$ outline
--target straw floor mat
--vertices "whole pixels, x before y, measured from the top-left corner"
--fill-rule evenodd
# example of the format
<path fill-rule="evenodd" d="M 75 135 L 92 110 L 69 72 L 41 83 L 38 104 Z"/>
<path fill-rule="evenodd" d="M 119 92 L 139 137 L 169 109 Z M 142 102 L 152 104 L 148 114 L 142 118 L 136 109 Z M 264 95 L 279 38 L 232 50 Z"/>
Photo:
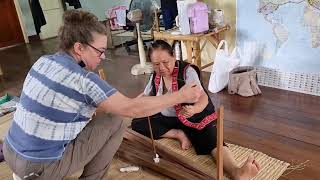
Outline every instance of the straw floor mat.
<path fill-rule="evenodd" d="M 257 161 L 261 165 L 261 169 L 259 173 L 253 180 L 275 180 L 279 178 L 287 168 L 290 164 L 277 159 L 271 157 L 261 152 L 260 152 L 233 144 L 227 143 L 227 144 L 234 155 L 237 162 L 240 165 L 247 159 L 248 155 L 253 154 Z M 169 149 L 191 160 L 205 171 L 215 176 L 216 168 L 215 163 L 212 157 L 208 155 L 196 155 L 194 149 L 192 148 L 186 151 L 181 150 L 179 142 L 174 140 L 166 139 L 162 139 L 157 141 Z M 227 179 L 229 178 L 224 178 Z"/>

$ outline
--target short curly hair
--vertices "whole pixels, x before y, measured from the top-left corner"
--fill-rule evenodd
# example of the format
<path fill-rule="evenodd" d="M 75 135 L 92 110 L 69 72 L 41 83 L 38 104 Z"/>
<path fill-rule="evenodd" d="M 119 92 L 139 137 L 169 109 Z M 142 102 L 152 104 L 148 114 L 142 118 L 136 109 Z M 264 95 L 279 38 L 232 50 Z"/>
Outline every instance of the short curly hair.
<path fill-rule="evenodd" d="M 84 43 L 89 43 L 93 41 L 93 33 L 99 33 L 97 34 L 107 35 L 107 32 L 105 26 L 101 23 L 99 22 L 97 17 L 93 14 L 92 13 L 80 10 L 69 10 L 64 13 L 63 18 L 63 25 L 60 27 L 58 36 L 60 41 L 59 44 L 59 48 L 64 51 L 67 51 L 71 49 L 76 42 Z"/>

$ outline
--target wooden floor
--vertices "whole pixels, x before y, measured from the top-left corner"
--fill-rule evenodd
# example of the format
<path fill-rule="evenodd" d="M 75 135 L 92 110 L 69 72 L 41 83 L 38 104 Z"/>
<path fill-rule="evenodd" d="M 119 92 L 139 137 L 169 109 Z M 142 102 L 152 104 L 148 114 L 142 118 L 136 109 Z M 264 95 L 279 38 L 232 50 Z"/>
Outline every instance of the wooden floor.
<path fill-rule="evenodd" d="M 229 95 L 226 91 L 216 94 L 210 94 L 210 96 L 216 106 L 221 105 L 225 105 L 225 140 L 229 142 L 254 149 L 290 163 L 294 165 L 302 163 L 309 160 L 306 167 L 300 171 L 295 171 L 286 176 L 279 178 L 284 180 L 288 179 L 297 180 L 320 180 L 320 97 L 308 95 L 265 87 L 261 87 L 263 94 L 257 97 L 245 98 L 234 95 Z M 30 45 L 23 45 L 0 51 L 0 63 L 5 74 L 5 87 L 0 90 L 0 96 L 5 92 L 10 92 L 16 95 L 20 94 L 22 83 L 25 76 L 30 67 L 37 58 L 42 54 L 55 52 L 57 40 L 53 39 L 45 41 L 34 43 Z M 148 79 L 147 75 L 137 76 L 130 75 L 130 69 L 134 64 L 138 63 L 138 56 L 134 55 L 128 55 L 122 48 L 109 52 L 109 57 L 113 60 L 104 62 L 100 65 L 106 70 L 107 81 L 121 92 L 130 97 L 134 97 L 141 93 Z M 209 73 L 202 73 L 206 87 L 209 77 Z"/>

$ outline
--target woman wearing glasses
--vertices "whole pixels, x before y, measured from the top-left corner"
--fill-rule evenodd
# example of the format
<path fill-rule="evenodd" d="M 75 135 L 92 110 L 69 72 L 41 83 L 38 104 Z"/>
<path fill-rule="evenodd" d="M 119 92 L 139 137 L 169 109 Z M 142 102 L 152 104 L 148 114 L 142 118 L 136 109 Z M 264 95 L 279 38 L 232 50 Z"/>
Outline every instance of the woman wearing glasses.
<path fill-rule="evenodd" d="M 107 43 L 107 34 L 104 26 L 97 21 L 97 17 L 90 13 L 71 9 L 64 14 L 64 23 L 59 32 L 60 50 L 57 54 L 42 56 L 31 68 L 25 80 L 20 100 L 15 113 L 13 122 L 5 139 L 4 146 L 4 154 L 6 162 L 14 173 L 22 179 L 64 179 L 79 170 L 84 169 L 80 179 L 101 179 L 105 174 L 116 151 L 121 143 L 124 131 L 124 126 L 122 121 L 105 114 L 99 114 L 91 120 L 96 108 L 103 109 L 105 112 L 130 117 L 142 117 L 152 115 L 166 108 L 179 103 L 192 103 L 198 100 L 202 90 L 193 84 L 187 85 L 180 90 L 172 94 L 159 97 L 143 97 L 131 99 L 123 95 L 106 82 L 100 79 L 98 75 L 92 72 L 105 57 L 104 53 Z"/>

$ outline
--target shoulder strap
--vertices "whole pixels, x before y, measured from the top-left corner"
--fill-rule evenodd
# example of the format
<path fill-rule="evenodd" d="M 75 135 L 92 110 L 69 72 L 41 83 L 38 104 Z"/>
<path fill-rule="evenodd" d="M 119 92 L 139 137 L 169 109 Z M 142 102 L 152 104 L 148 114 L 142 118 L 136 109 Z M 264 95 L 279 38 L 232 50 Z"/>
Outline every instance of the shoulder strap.
<path fill-rule="evenodd" d="M 155 82 L 156 74 L 154 71 L 153 74 L 149 77 L 152 78 L 151 84 L 152 88 L 150 96 L 156 96 L 156 89 Z"/>

